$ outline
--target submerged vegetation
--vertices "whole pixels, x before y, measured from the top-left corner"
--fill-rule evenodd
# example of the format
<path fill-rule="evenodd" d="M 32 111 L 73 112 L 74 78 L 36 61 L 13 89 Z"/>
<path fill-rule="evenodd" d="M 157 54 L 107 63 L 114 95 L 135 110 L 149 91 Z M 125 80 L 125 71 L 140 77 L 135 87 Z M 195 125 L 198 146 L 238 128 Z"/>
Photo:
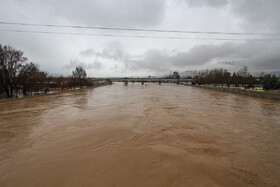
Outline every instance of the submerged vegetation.
<path fill-rule="evenodd" d="M 15 49 L 10 46 L 4 46 L 0 44 L 0 96 L 3 95 L 7 97 L 14 97 L 20 94 L 27 95 L 31 95 L 43 93 L 47 93 L 52 91 L 56 92 L 66 90 L 78 88 L 94 86 L 94 83 L 92 79 L 88 78 L 85 69 L 82 67 L 76 67 L 71 76 L 63 77 L 65 76 L 58 76 L 50 75 L 46 72 L 41 71 L 38 65 L 32 62 L 28 63 L 27 58 L 23 56 L 23 51 Z"/>

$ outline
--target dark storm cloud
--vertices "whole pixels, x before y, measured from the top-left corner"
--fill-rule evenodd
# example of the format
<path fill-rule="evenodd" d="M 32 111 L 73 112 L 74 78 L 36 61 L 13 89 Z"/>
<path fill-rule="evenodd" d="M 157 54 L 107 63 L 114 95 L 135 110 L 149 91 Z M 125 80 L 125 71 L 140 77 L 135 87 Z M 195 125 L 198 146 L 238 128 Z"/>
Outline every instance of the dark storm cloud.
<path fill-rule="evenodd" d="M 204 45 L 196 46 L 186 52 L 181 52 L 172 55 L 168 53 L 161 50 L 150 50 L 138 57 L 140 59 L 134 60 L 130 59 L 128 64 L 128 68 L 135 69 L 133 68 L 145 69 L 158 72 L 163 72 L 171 68 L 176 68 L 181 70 L 188 69 L 189 66 L 198 66 L 202 67 L 207 65 L 210 62 L 214 64 L 221 65 L 225 65 L 236 66 L 241 67 L 245 65 L 249 67 L 252 71 L 261 71 L 259 70 L 267 71 L 280 70 L 280 46 L 277 42 L 273 43 L 253 42 L 248 42 L 240 44 L 229 43 L 218 45 Z"/>
<path fill-rule="evenodd" d="M 252 66 L 255 70 L 261 70 L 265 71 L 267 70 L 271 71 L 280 69 L 280 55 L 279 50 L 280 52 L 280 46 L 279 42 L 276 42 L 272 43 L 258 43 L 257 45 L 253 43 L 249 43 L 244 45 L 244 50 L 240 54 L 249 53 L 251 54 L 250 58 L 246 59 L 245 59 L 248 64 Z"/>
<path fill-rule="evenodd" d="M 158 49 L 151 49 L 139 55 L 135 55 L 128 53 L 119 42 L 112 42 L 105 47 L 101 52 L 96 52 L 92 49 L 88 49 L 80 52 L 80 55 L 88 58 L 99 57 L 105 59 L 111 59 L 116 61 L 116 62 L 124 64 L 127 69 L 134 70 L 143 70 L 163 73 L 171 69 L 187 70 L 189 66 L 198 67 L 202 67 L 209 68 L 209 63 L 214 64 L 218 66 L 232 68 L 237 67 L 248 66 L 253 71 L 259 71 L 261 70 L 265 71 L 280 70 L 280 44 L 277 42 L 256 42 L 234 43 L 225 43 L 217 45 L 212 44 L 195 46 L 188 51 L 173 53 L 169 51 Z M 71 62 L 71 68 L 77 65 L 76 61 Z"/>
<path fill-rule="evenodd" d="M 149 50 L 144 53 L 145 54 L 134 56 L 127 60 L 126 64 L 127 68 L 132 69 L 146 70 L 150 71 L 161 72 L 166 72 L 170 67 L 171 63 L 170 58 L 167 53 L 161 50 L 152 49 L 154 50 Z"/>
<path fill-rule="evenodd" d="M 280 20 L 279 22 L 280 14 L 280 1 L 278 0 L 221 0 L 182 0 L 186 3 L 191 7 L 195 8 L 204 7 L 224 7 L 229 4 L 229 12 L 230 12 L 239 19 L 240 23 L 244 30 L 253 31 L 268 31 L 272 32 L 275 31 L 279 33 L 280 29 Z"/>
<path fill-rule="evenodd" d="M 145 54 L 139 55 L 136 59 L 130 58 L 126 66 L 131 69 L 144 69 L 152 71 L 161 72 L 165 72 L 170 69 L 173 68 L 179 69 L 186 68 L 189 66 L 202 66 L 207 63 L 214 59 L 215 60 L 220 60 L 225 58 L 234 56 L 239 51 L 237 46 L 234 44 L 225 44 L 221 45 L 204 45 L 196 46 L 185 52 L 179 52 L 171 55 L 168 51 L 158 50 L 149 50 L 144 53 Z"/>
<path fill-rule="evenodd" d="M 280 29 L 280 20 L 279 22 L 280 14 L 280 1 L 278 0 L 241 0 L 237 1 L 235 0 L 231 0 L 232 8 L 232 12 L 237 16 L 241 18 L 242 25 L 247 29 L 252 30 L 268 30 L 275 31 L 279 33 Z"/>
<path fill-rule="evenodd" d="M 178 66 L 193 65 L 202 65 L 208 62 L 213 59 L 218 58 L 222 58 L 230 56 L 235 54 L 238 50 L 235 46 L 235 44 L 225 44 L 221 45 L 202 45 L 196 46 L 192 48 L 187 52 L 182 52 L 177 54 L 173 56 L 172 57 L 173 64 Z"/>

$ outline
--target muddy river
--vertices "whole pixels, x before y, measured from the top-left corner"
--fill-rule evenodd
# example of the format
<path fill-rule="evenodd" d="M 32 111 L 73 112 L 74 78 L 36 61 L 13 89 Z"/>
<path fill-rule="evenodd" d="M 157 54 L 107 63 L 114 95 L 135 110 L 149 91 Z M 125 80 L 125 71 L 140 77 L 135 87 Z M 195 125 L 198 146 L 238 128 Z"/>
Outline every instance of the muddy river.
<path fill-rule="evenodd" d="M 120 83 L 108 86 L 34 98 L 24 99 L 0 104 L 0 186 L 280 186 L 280 102 L 224 93 L 180 85 L 162 84 L 152 84 L 142 85 L 138 83 L 129 83 L 127 87 Z"/>

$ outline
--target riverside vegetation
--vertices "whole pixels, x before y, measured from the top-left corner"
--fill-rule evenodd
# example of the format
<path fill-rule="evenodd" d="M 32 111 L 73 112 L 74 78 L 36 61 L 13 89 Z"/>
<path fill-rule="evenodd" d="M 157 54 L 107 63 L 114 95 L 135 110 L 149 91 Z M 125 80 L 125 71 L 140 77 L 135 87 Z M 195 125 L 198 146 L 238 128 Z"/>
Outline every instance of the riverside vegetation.
<path fill-rule="evenodd" d="M 222 68 L 218 69 L 208 70 L 199 72 L 194 78 L 194 82 L 193 83 L 198 85 L 219 86 L 224 87 L 222 86 L 233 87 L 243 87 L 246 89 L 253 88 L 257 86 L 262 86 L 264 90 L 269 90 L 271 89 L 276 90 L 280 88 L 280 85 L 279 78 L 274 75 L 262 73 L 257 77 L 254 77 L 249 71 L 247 66 L 242 67 L 238 72 L 234 72 L 231 76 L 231 73 L 227 70 Z"/>
<path fill-rule="evenodd" d="M 84 68 L 80 66 L 76 67 L 71 76 L 57 76 L 46 73 L 48 72 L 41 71 L 38 65 L 31 62 L 27 62 L 27 58 L 23 56 L 23 51 L 17 50 L 10 46 L 4 46 L 0 44 L 0 97 L 9 97 L 7 98 L 19 97 L 21 94 L 25 96 L 51 92 L 55 92 L 85 87 L 89 87 L 94 86 L 94 82 L 91 78 L 87 78 L 87 74 Z"/>

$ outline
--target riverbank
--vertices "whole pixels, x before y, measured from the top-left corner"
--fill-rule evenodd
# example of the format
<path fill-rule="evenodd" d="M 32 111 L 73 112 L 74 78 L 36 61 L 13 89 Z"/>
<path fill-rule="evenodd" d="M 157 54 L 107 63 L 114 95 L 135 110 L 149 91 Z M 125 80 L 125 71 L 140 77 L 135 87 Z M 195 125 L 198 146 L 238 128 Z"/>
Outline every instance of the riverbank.
<path fill-rule="evenodd" d="M 94 86 L 90 87 L 87 87 L 81 88 L 70 90 L 66 90 L 55 92 L 44 93 L 36 95 L 31 96 L 27 96 L 20 98 L 2 98 L 0 99 L 0 103 L 15 101 L 24 99 L 37 98 L 35 97 L 49 96 L 53 95 L 60 94 L 68 92 L 79 91 L 79 90 L 88 89 L 100 87 L 110 85 L 112 84 L 101 84 L 99 85 Z"/>
<path fill-rule="evenodd" d="M 219 91 L 229 93 L 243 95 L 254 97 L 267 99 L 280 101 L 280 94 L 269 93 L 265 92 L 260 92 L 248 90 L 245 90 L 237 88 L 218 87 L 203 86 L 191 85 L 194 87 L 202 88 L 207 89 Z"/>

